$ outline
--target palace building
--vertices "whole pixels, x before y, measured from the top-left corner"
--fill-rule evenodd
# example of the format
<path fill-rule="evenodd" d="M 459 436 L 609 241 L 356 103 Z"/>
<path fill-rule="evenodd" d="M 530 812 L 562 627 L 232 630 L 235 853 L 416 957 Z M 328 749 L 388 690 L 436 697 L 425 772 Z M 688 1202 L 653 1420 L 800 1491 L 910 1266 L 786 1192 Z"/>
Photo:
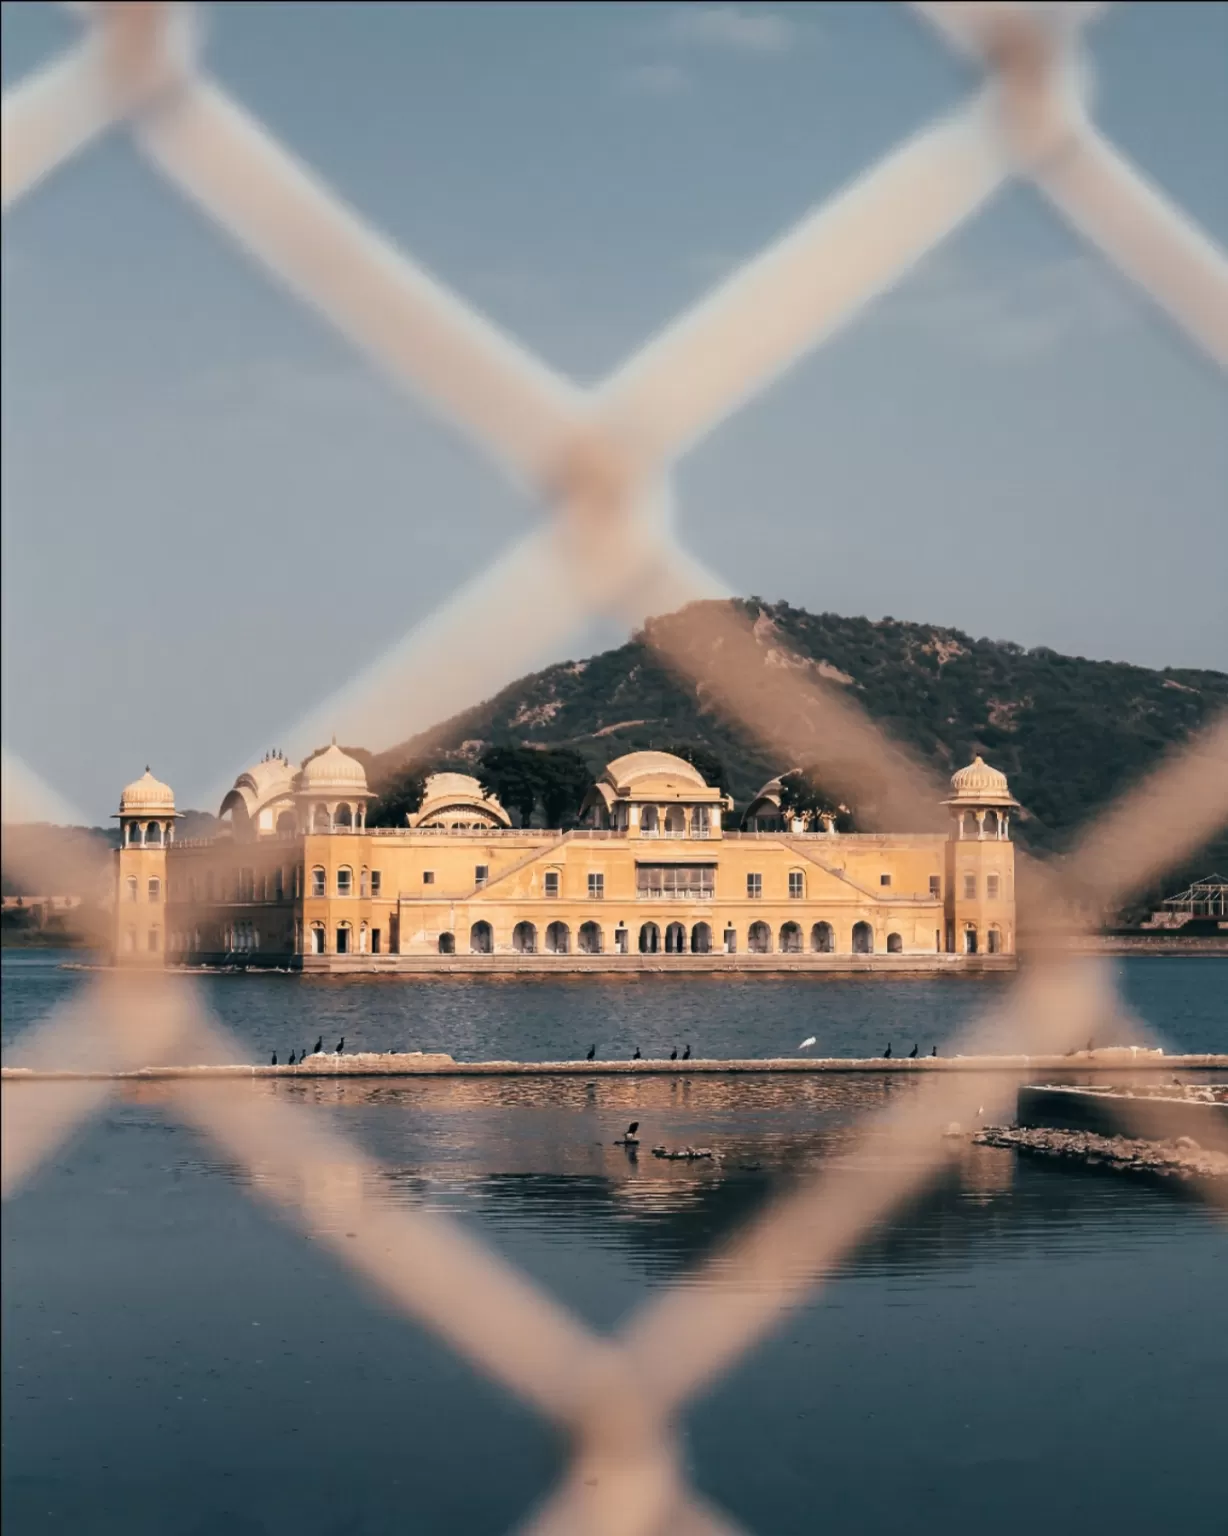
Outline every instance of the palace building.
<path fill-rule="evenodd" d="M 240 775 L 222 803 L 220 833 L 205 840 L 176 840 L 174 792 L 147 771 L 120 796 L 115 943 L 119 964 L 277 967 L 326 972 L 365 971 L 725 969 L 937 969 L 1011 966 L 1015 951 L 1014 853 L 1009 822 L 1016 805 L 1003 774 L 978 759 L 951 777 L 948 833 L 861 834 L 835 832 L 829 817 L 815 830 L 782 810 L 777 779 L 756 795 L 739 830 L 728 827 L 733 803 L 686 761 L 661 751 L 636 751 L 610 762 L 591 788 L 574 831 L 513 826 L 507 811 L 468 775 L 444 772 L 428 778 L 422 806 L 399 827 L 368 827 L 369 789 L 363 765 L 333 744 L 298 768 L 274 755 Z"/>

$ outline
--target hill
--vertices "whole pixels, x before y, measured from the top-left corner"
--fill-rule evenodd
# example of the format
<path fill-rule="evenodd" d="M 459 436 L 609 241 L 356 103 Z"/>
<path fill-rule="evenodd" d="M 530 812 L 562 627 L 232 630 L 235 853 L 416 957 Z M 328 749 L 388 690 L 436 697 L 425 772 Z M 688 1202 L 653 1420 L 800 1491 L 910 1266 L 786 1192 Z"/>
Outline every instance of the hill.
<path fill-rule="evenodd" d="M 752 618 L 764 651 L 788 649 L 807 659 L 811 675 L 850 692 L 882 728 L 946 774 L 978 752 L 1008 774 L 1013 791 L 1024 807 L 1020 839 L 1038 849 L 1057 849 L 1079 825 L 1154 764 L 1163 751 L 1228 707 L 1228 674 L 1214 670 L 1151 668 L 1064 655 L 1046 647 L 1028 648 L 935 625 L 819 614 L 755 598 L 737 604 Z M 408 763 L 473 762 L 488 745 L 519 744 L 577 749 L 594 770 L 622 752 L 686 742 L 706 747 L 722 760 L 734 798 L 744 805 L 768 778 L 794 765 L 772 760 L 755 740 L 712 709 L 659 661 L 644 632 L 622 646 L 584 660 L 558 664 L 516 681 L 490 700 L 372 760 L 374 783 L 390 784 Z"/>

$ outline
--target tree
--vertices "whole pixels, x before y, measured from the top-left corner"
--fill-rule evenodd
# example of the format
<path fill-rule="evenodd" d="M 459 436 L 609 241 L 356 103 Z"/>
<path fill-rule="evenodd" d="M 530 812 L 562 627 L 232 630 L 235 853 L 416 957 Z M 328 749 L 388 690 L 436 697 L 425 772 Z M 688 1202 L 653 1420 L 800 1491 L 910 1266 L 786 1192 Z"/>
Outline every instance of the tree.
<path fill-rule="evenodd" d="M 479 759 L 478 776 L 483 794 L 497 798 L 509 812 L 517 813 L 523 826 L 529 826 L 542 788 L 540 760 L 543 754 L 522 746 L 489 746 Z"/>
<path fill-rule="evenodd" d="M 787 821 L 794 817 L 800 817 L 804 823 L 812 826 L 816 824 L 833 825 L 837 831 L 852 831 L 854 823 L 851 809 L 821 784 L 814 768 L 793 770 L 781 777 L 779 794 L 782 813 Z"/>
<path fill-rule="evenodd" d="M 552 751 L 533 754 L 542 760 L 541 769 L 542 775 L 540 795 L 547 826 L 559 828 L 576 820 L 583 800 L 592 782 L 592 774 L 585 759 L 573 749 L 562 748 Z"/>
<path fill-rule="evenodd" d="M 366 821 L 369 827 L 394 827 L 406 825 L 406 818 L 420 808 L 425 793 L 426 773 L 422 766 L 412 765 L 384 783 L 377 798 L 369 805 Z"/>
<path fill-rule="evenodd" d="M 702 744 L 683 743 L 673 745 L 665 749 L 669 753 L 681 758 L 696 768 L 710 786 L 718 787 L 725 794 L 731 793 L 728 775 L 722 760 L 714 751 Z"/>

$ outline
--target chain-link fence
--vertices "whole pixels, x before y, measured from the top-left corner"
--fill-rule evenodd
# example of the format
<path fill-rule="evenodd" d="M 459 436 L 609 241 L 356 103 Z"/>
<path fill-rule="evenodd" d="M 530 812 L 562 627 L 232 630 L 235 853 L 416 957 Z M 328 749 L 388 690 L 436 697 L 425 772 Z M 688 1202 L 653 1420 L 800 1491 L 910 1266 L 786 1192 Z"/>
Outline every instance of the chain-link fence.
<path fill-rule="evenodd" d="M 272 274 L 384 368 L 422 394 L 545 500 L 542 525 L 383 662 L 301 724 L 291 749 L 309 749 L 325 724 L 354 740 L 393 741 L 490 690 L 490 662 L 528 661 L 594 614 L 671 613 L 648 632 L 666 663 L 784 761 L 813 761 L 830 752 L 874 777 L 887 824 L 921 826 L 938 796 L 929 771 L 803 668 L 768 667 L 748 620 L 726 604 L 685 605 L 722 587 L 672 536 L 670 466 L 686 448 L 910 268 L 1013 175 L 1026 178 L 1220 366 L 1228 365 L 1228 259 L 1102 136 L 1087 116 L 1082 36 L 1098 5 L 923 4 L 914 8 L 957 49 L 984 65 L 984 86 L 962 111 L 921 131 L 730 278 L 591 392 L 555 376 L 366 226 L 203 72 L 190 5 L 78 4 L 85 30 L 75 50 L 4 97 L 3 198 L 5 208 L 96 134 L 123 123 L 140 152 Z M 655 1298 L 615 1337 L 601 1337 L 442 1214 L 390 1208 L 379 1196 L 375 1165 L 310 1111 L 227 1079 L 168 1081 L 165 1101 L 253 1175 L 252 1188 L 294 1217 L 383 1294 L 572 1436 L 568 1470 L 528 1523 L 533 1532 L 698 1533 L 733 1529 L 684 1480 L 675 1423 L 687 1401 L 764 1337 L 847 1253 L 941 1172 L 950 1156 L 943 1125 L 1009 1113 L 1020 1074 L 1003 1071 L 993 1081 L 935 1072 L 861 1128 L 876 1143 L 873 1161 L 842 1160 L 764 1210 L 709 1265 L 704 1286 Z M 1188 855 L 1228 819 L 1228 722 L 1221 719 L 1084 831 L 1060 867 L 1020 858 L 1025 963 L 1004 1001 L 973 1023 L 955 1049 L 973 1052 L 1063 1053 L 1124 1014 L 1104 968 L 1074 953 L 1077 928 Z M 182 977 L 107 973 L 18 1043 L 12 1064 L 103 1073 L 103 1077 L 4 1084 L 3 1188 L 8 1194 L 113 1092 L 105 1073 L 177 1061 L 232 1063 L 240 1051 Z M 35 773 L 5 754 L 6 820 L 61 810 Z"/>

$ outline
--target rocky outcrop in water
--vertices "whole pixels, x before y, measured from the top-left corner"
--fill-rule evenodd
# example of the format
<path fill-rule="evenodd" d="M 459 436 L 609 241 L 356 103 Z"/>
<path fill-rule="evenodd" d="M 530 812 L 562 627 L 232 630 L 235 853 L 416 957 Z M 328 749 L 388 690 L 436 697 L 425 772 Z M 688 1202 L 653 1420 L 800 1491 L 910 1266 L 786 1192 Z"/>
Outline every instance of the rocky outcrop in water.
<path fill-rule="evenodd" d="M 1088 1166 L 1106 1166 L 1122 1171 L 1146 1173 L 1182 1179 L 1228 1179 L 1228 1154 L 1203 1148 L 1192 1138 L 1184 1136 L 1168 1141 L 1156 1141 L 1045 1127 L 988 1127 L 973 1136 L 974 1143 L 1056 1158 L 1079 1161 Z"/>

